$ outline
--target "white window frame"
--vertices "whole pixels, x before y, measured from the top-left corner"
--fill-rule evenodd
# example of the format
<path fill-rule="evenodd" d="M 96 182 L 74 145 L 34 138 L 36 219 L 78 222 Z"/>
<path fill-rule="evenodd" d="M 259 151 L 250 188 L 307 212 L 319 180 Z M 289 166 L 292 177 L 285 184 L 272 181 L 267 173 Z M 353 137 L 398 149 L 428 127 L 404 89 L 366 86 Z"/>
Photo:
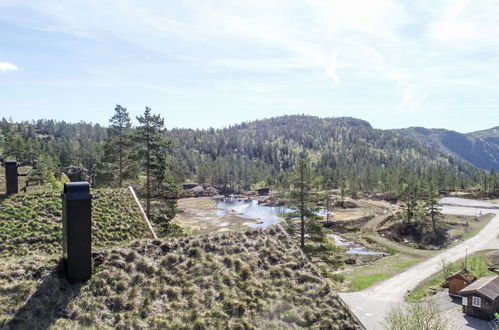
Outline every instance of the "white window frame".
<path fill-rule="evenodd" d="M 473 296 L 472 299 L 472 305 L 473 307 L 477 307 L 480 308 L 481 306 L 481 298 L 479 297 Z"/>
<path fill-rule="evenodd" d="M 463 306 L 467 306 L 468 305 L 467 301 L 467 297 L 464 297 L 463 295 L 462 300 L 462 304 Z"/>

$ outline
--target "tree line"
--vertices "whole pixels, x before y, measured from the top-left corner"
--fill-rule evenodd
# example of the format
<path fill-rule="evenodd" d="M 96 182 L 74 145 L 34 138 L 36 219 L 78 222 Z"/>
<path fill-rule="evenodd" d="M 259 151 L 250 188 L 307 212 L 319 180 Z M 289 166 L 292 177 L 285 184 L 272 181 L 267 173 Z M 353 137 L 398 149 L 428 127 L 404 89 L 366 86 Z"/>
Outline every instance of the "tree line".
<path fill-rule="evenodd" d="M 63 180 L 63 169 L 71 165 L 81 167 L 90 171 L 92 182 L 96 187 L 123 187 L 125 182 L 137 185 L 139 194 L 146 200 L 146 214 L 161 225 L 176 213 L 176 200 L 179 191 L 175 176 L 170 172 L 169 153 L 170 141 L 165 135 L 164 119 L 147 107 L 142 115 L 136 117 L 138 125 L 133 127 L 127 108 L 117 105 L 107 127 L 83 123 L 71 124 L 49 120 L 41 120 L 34 122 L 12 123 L 4 118 L 0 123 L 0 148 L 4 159 L 15 159 L 23 165 L 34 166 L 30 179 L 41 184 L 50 183 L 53 188 L 59 188 L 58 181 Z M 151 206 L 151 200 L 157 201 L 154 213 Z"/>
<path fill-rule="evenodd" d="M 321 118 L 301 115 L 280 117 L 244 123 L 222 129 L 195 130 L 191 129 L 164 129 L 164 119 L 146 109 L 135 128 L 125 108 L 118 105 L 108 127 L 84 122 L 70 123 L 45 120 L 15 123 L 4 118 L 0 122 L 0 149 L 3 158 L 13 158 L 27 165 L 37 164 L 38 179 L 55 182 L 63 168 L 72 165 L 88 169 L 96 186 L 122 186 L 126 180 L 144 180 L 144 193 L 151 196 L 172 189 L 170 183 L 193 182 L 212 185 L 224 185 L 234 190 L 246 190 L 266 186 L 283 189 L 289 186 L 290 174 L 303 152 L 308 154 L 317 189 L 338 189 L 354 196 L 357 192 L 386 193 L 400 196 L 404 190 L 405 177 L 412 176 L 419 182 L 431 182 L 436 190 L 479 189 L 487 193 L 498 193 L 498 176 L 494 172 L 486 173 L 449 155 L 389 131 L 373 129 L 366 121 L 350 118 Z"/>

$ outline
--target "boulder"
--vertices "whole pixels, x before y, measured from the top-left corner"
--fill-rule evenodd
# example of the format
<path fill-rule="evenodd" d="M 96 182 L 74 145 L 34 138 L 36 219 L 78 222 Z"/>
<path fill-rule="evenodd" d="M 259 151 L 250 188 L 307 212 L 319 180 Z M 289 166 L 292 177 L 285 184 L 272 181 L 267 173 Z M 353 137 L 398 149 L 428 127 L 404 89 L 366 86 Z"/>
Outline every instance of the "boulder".
<path fill-rule="evenodd" d="M 184 190 L 183 194 L 182 192 L 182 197 L 212 197 L 220 194 L 220 192 L 215 188 L 210 186 L 204 187 L 200 185 L 199 185 L 190 189 Z"/>
<path fill-rule="evenodd" d="M 91 177 L 90 172 L 86 168 L 74 166 L 69 166 L 64 168 L 63 169 L 63 173 L 67 175 L 71 182 L 87 181 L 91 181 Z"/>
<path fill-rule="evenodd" d="M 336 203 L 335 201 L 334 207 L 349 208 L 356 208 L 357 206 L 358 205 L 353 202 L 349 201 L 337 201 Z"/>

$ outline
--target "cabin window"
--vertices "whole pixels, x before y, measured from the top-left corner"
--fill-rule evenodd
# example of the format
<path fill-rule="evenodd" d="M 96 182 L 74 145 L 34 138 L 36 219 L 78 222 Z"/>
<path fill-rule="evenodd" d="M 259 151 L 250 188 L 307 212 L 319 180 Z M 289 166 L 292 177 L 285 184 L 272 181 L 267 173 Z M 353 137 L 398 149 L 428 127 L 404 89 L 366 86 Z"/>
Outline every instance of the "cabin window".
<path fill-rule="evenodd" d="M 462 304 L 463 306 L 467 306 L 467 297 L 462 297 Z"/>
<path fill-rule="evenodd" d="M 472 306 L 475 307 L 481 307 L 481 301 L 480 297 L 477 297 L 473 296 L 472 299 Z"/>

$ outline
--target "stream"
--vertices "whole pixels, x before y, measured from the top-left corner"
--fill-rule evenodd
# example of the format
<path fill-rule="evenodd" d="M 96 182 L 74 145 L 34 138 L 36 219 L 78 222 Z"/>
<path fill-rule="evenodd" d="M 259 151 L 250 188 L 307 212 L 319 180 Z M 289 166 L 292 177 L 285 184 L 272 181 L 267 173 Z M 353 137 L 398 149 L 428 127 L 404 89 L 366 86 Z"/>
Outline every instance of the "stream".
<path fill-rule="evenodd" d="M 264 228 L 275 224 L 282 220 L 281 214 L 290 210 L 286 208 L 274 206 L 263 206 L 258 204 L 258 201 L 252 200 L 238 199 L 232 196 L 229 196 L 217 201 L 217 216 L 223 216 L 232 213 L 242 218 L 260 221 L 257 223 L 248 223 L 247 226 L 254 228 Z M 346 254 L 370 255 L 383 254 L 383 252 L 370 250 L 362 245 L 348 240 L 336 234 L 329 234 L 329 236 L 333 237 L 336 245 L 346 247 Z M 320 210 L 317 215 L 323 216 L 327 215 L 325 210 Z M 330 215 L 334 214 L 332 211 Z"/>

